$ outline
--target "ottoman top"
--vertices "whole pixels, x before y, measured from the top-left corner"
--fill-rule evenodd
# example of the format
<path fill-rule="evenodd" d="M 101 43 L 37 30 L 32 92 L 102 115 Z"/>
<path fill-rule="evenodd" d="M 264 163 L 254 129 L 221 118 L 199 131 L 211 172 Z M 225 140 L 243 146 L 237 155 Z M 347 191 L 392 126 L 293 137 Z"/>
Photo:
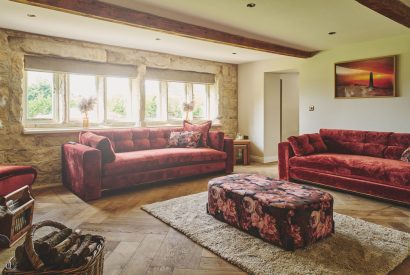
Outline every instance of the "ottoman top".
<path fill-rule="evenodd" d="M 233 193 L 242 196 L 249 196 L 259 201 L 260 203 L 278 208 L 294 209 L 306 207 L 313 204 L 325 202 L 332 202 L 333 198 L 330 194 L 319 189 L 312 187 L 280 180 L 275 180 L 269 177 L 253 174 L 233 174 L 231 175 L 215 178 L 209 181 L 208 186 L 208 190 L 212 192 L 213 187 L 219 187 L 226 191 L 226 193 Z"/>

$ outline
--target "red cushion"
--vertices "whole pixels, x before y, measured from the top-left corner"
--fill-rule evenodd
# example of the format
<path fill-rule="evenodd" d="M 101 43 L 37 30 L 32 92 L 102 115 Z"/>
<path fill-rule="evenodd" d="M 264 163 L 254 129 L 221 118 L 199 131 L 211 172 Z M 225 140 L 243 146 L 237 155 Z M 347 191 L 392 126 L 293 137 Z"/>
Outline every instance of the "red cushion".
<path fill-rule="evenodd" d="M 399 160 L 401 157 L 403 153 L 410 145 L 410 134 L 400 133 L 394 133 L 389 136 L 388 145 L 385 151 L 384 152 L 384 157 L 388 159 L 392 159 Z"/>
<path fill-rule="evenodd" d="M 22 187 L 27 185 L 29 186 L 33 184 L 37 174 L 36 170 L 30 166 L 0 166 L 0 196 L 4 196 L 17 190 Z"/>
<path fill-rule="evenodd" d="M 149 134 L 150 130 L 147 128 L 133 128 L 132 131 L 132 136 L 134 147 L 133 146 L 134 151 L 141 150 L 146 150 L 150 149 L 150 143 Z"/>
<path fill-rule="evenodd" d="M 201 142 L 200 146 L 209 147 L 208 141 L 208 137 L 209 131 L 211 127 L 212 123 L 212 121 L 208 121 L 201 124 L 196 125 L 191 123 L 188 121 L 184 120 L 183 123 L 183 131 L 187 131 L 200 132 L 202 133 Z"/>
<path fill-rule="evenodd" d="M 314 148 L 314 152 L 317 153 L 321 153 L 326 152 L 328 151 L 327 147 L 322 138 L 320 135 L 321 134 L 314 133 L 316 134 L 310 134 L 306 135 L 309 137 L 309 142 Z"/>
<path fill-rule="evenodd" d="M 365 136 L 365 142 L 363 150 L 363 155 L 373 156 L 383 158 L 384 156 L 384 151 L 386 150 L 389 136 L 393 133 L 391 132 L 367 132 Z"/>
<path fill-rule="evenodd" d="M 165 149 L 160 149 L 137 151 L 116 154 L 116 159 L 114 162 L 105 164 L 103 170 L 104 175 L 117 175 L 127 173 L 133 173 L 141 171 L 155 170 L 170 167 L 177 167 L 185 164 L 202 163 L 213 161 L 225 161 L 227 156 L 225 152 L 215 150 L 208 148 L 163 148 Z"/>
<path fill-rule="evenodd" d="M 357 178 L 381 183 L 391 185 L 406 186 L 410 186 L 410 163 L 394 160 L 366 156 L 325 153 L 326 154 L 313 155 L 298 157 L 292 157 L 289 161 L 290 167 L 302 167 L 325 173 Z"/>
<path fill-rule="evenodd" d="M 116 157 L 114 151 L 114 150 L 110 141 L 107 137 L 101 136 L 90 132 L 86 132 L 81 135 L 81 140 L 83 144 L 92 147 L 101 151 L 102 161 L 104 163 L 108 163 L 114 161 Z"/>
<path fill-rule="evenodd" d="M 218 150 L 223 151 L 224 147 L 224 132 L 218 131 L 210 131 L 208 137 L 208 144 L 209 144 L 211 148 Z"/>
<path fill-rule="evenodd" d="M 366 131 L 347 130 L 329 129 L 321 129 L 320 134 L 322 137 L 330 152 L 334 152 L 348 154 L 363 154 L 364 148 L 364 144 L 366 136 Z"/>
<path fill-rule="evenodd" d="M 115 147 L 115 152 L 124 152 L 133 151 L 134 147 L 133 136 L 131 129 L 117 129 L 113 132 Z"/>
<path fill-rule="evenodd" d="M 310 154 L 314 153 L 315 150 L 313 146 L 309 143 L 309 139 L 308 135 L 302 135 L 300 136 L 292 136 L 288 138 L 288 140 L 296 156 L 301 156 Z"/>

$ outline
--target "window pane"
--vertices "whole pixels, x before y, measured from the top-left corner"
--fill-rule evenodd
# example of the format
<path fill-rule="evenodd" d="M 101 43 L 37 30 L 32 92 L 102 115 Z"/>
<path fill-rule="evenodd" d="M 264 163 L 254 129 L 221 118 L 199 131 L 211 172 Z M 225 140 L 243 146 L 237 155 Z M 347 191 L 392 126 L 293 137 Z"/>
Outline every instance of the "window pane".
<path fill-rule="evenodd" d="M 149 120 L 153 120 L 161 118 L 160 117 L 160 83 L 159 81 L 151 80 L 146 80 L 145 83 L 145 118 Z"/>
<path fill-rule="evenodd" d="M 53 119 L 53 90 L 54 88 L 53 73 L 41 72 L 27 71 L 27 119 Z"/>
<path fill-rule="evenodd" d="M 168 82 L 168 119 L 182 119 L 183 117 L 183 113 L 182 109 L 183 107 L 183 103 L 186 102 L 186 94 L 185 83 L 173 82 Z"/>
<path fill-rule="evenodd" d="M 119 121 L 130 120 L 131 118 L 131 91 L 130 82 L 129 78 L 107 77 L 106 79 L 107 111 L 107 120 Z"/>
<path fill-rule="evenodd" d="M 193 84 L 193 98 L 194 104 L 193 117 L 196 118 L 208 118 L 207 109 L 208 95 L 207 90 L 207 86 L 204 84 Z"/>
<path fill-rule="evenodd" d="M 82 120 L 83 116 L 79 108 L 79 104 L 82 99 L 88 99 L 93 98 L 97 99 L 96 76 L 69 74 L 69 117 L 71 121 L 78 121 Z M 97 108 L 94 104 L 93 110 L 88 112 L 88 117 L 91 122 L 98 122 L 98 113 Z"/>

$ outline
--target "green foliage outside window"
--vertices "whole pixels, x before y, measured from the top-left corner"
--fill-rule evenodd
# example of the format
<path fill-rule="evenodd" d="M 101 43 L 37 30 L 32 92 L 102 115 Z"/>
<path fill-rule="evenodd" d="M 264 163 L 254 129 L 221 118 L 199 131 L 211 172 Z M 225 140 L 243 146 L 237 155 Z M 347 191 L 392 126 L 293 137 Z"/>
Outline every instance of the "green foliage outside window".
<path fill-rule="evenodd" d="M 42 81 L 35 84 L 29 85 L 27 92 L 27 105 L 28 103 L 27 109 L 29 118 L 34 118 L 49 117 L 52 113 L 52 89 L 47 81 Z"/>
<path fill-rule="evenodd" d="M 126 111 L 124 99 L 119 97 L 115 97 L 111 103 L 109 104 L 111 105 L 110 108 L 112 112 L 117 114 L 121 116 L 125 116 L 126 115 Z"/>
<path fill-rule="evenodd" d="M 146 101 L 145 111 L 146 113 L 146 117 L 149 118 L 156 118 L 157 116 L 157 111 L 158 107 L 157 102 L 157 97 L 155 96 L 153 96 L 150 100 Z"/>

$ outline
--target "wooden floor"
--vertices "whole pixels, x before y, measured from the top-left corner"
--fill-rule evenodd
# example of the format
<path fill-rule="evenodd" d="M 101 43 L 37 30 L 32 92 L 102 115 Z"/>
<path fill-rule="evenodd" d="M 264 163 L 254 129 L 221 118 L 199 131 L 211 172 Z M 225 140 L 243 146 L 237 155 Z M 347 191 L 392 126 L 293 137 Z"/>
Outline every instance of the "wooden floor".
<path fill-rule="evenodd" d="M 105 236 L 107 240 L 106 247 L 104 274 L 232 274 L 244 274 L 240 269 L 230 264 L 193 242 L 183 235 L 140 209 L 141 205 L 147 204 L 185 195 L 206 191 L 208 180 L 217 175 L 211 175 L 190 179 L 167 182 L 158 184 L 134 187 L 120 191 L 105 193 L 103 198 L 89 203 L 84 202 L 60 185 L 34 188 L 36 200 L 34 222 L 48 219 L 61 222 L 72 228 L 77 228 Z M 335 212 L 355 217 L 410 233 L 410 209 L 388 203 L 330 190 L 335 199 Z M 270 176 L 277 177 L 277 165 L 260 165 L 236 166 L 234 172 L 254 172 Z M 410 274 L 410 258 L 396 269 L 392 274 Z M 13 254 L 14 249 L 0 250 L 0 263 L 2 267 Z"/>

